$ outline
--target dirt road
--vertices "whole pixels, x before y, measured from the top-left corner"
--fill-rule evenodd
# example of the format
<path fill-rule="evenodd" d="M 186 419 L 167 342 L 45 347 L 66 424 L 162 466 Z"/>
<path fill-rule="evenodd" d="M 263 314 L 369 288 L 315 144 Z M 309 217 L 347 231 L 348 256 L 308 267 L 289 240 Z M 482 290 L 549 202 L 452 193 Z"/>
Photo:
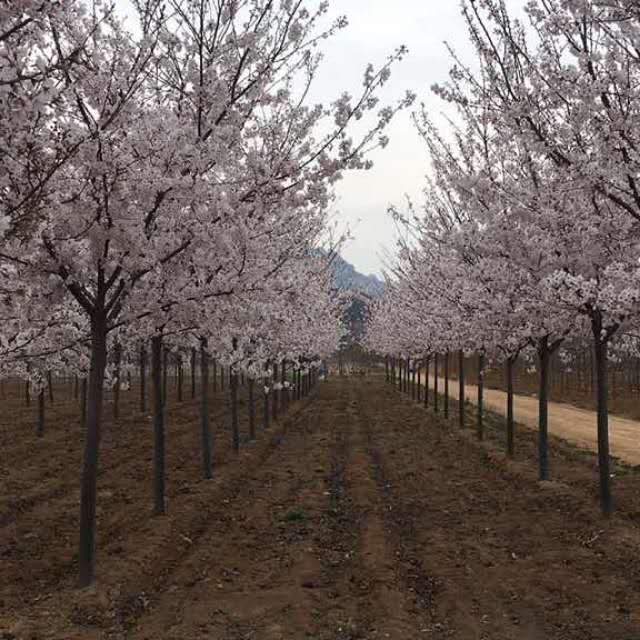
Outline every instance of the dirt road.
<path fill-rule="evenodd" d="M 187 465 L 193 422 L 172 420 L 173 445 L 183 447 L 182 455 L 170 458 L 171 499 L 167 517 L 151 519 L 145 502 L 132 511 L 135 491 L 121 505 L 115 495 L 105 504 L 100 526 L 110 531 L 98 552 L 98 587 L 78 593 L 68 574 L 29 556 L 29 527 L 49 554 L 66 547 L 55 528 L 38 522 L 33 508 L 0 531 L 0 547 L 16 573 L 4 569 L 0 591 L 0 638 L 15 640 L 412 640 L 635 640 L 640 629 L 640 530 L 637 516 L 629 510 L 604 523 L 581 478 L 588 468 L 580 459 L 554 460 L 568 479 L 577 478 L 576 485 L 561 483 L 541 489 L 532 475 L 517 473 L 496 462 L 480 445 L 408 400 L 379 379 L 333 379 L 320 385 L 312 398 L 294 405 L 286 417 L 235 456 L 221 446 L 216 480 L 204 482 L 177 472 Z M 63 500 L 49 507 L 46 516 L 62 527 L 69 506 Z M 138 484 L 146 484 L 145 469 L 136 464 Z M 123 460 L 116 477 L 120 477 L 132 462 Z M 19 527 L 20 539 L 5 535 Z M 107 471 L 106 486 L 117 481 Z"/>
<path fill-rule="evenodd" d="M 565 403 L 549 402 L 549 432 L 553 435 L 563 438 L 579 446 L 593 451 L 597 451 L 597 432 L 595 412 L 583 409 Z M 640 465 L 640 422 L 611 415 L 609 419 L 611 454 L 629 464 Z M 538 424 L 538 399 L 534 397 L 516 395 L 514 401 L 514 415 L 517 422 L 525 426 L 536 429 Z M 484 388 L 484 403 L 487 408 L 502 414 L 506 414 L 506 393 L 499 390 Z M 477 387 L 473 385 L 465 385 L 465 396 L 467 401 L 475 403 L 477 396 Z M 459 396 L 458 380 L 451 380 L 449 386 L 450 395 L 457 400 Z M 438 390 L 442 393 L 445 383 L 440 378 Z M 434 379 L 430 376 L 430 385 L 433 390 Z"/>

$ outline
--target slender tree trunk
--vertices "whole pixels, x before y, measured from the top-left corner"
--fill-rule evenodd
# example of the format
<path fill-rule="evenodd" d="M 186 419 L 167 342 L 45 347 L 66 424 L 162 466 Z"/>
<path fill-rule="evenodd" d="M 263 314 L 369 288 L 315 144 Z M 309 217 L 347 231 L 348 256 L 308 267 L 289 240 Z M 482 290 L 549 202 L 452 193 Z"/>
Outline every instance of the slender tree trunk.
<path fill-rule="evenodd" d="M 389 360 L 388 356 L 385 356 L 385 376 L 386 382 L 389 382 Z"/>
<path fill-rule="evenodd" d="M 418 403 L 421 401 L 421 362 L 419 359 L 417 362 L 417 390 L 416 388 L 417 397 L 416 399 Z"/>
<path fill-rule="evenodd" d="M 229 378 L 230 382 L 231 402 L 232 434 L 232 448 L 236 455 L 239 451 L 240 445 L 240 439 L 238 419 L 238 375 L 234 370 L 230 369 L 230 373 Z"/>
<path fill-rule="evenodd" d="M 191 351 L 191 398 L 195 400 L 196 394 L 196 348 L 192 346 Z"/>
<path fill-rule="evenodd" d="M 460 428 L 465 428 L 465 385 L 464 362 L 464 351 L 461 349 L 458 354 L 458 364 L 459 386 L 459 424 Z"/>
<path fill-rule="evenodd" d="M 444 376 L 444 416 L 446 420 L 449 416 L 449 355 L 449 351 L 445 351 Z"/>
<path fill-rule="evenodd" d="M 116 343 L 114 347 L 115 354 L 115 376 L 113 392 L 113 414 L 114 420 L 118 420 L 119 416 L 120 400 L 120 394 L 121 364 L 122 351 L 120 343 Z"/>
<path fill-rule="evenodd" d="M 107 356 L 107 330 L 105 317 L 94 313 L 91 319 L 91 346 L 90 367 L 87 398 L 87 414 L 84 452 L 81 482 L 80 511 L 80 528 L 78 560 L 79 564 L 79 583 L 82 588 L 89 585 L 94 581 L 95 559 L 95 537 L 97 484 L 99 449 L 103 402 L 103 388 Z"/>
<path fill-rule="evenodd" d="M 429 374 L 430 356 L 425 357 L 425 388 L 424 405 L 427 409 L 429 405 Z"/>
<path fill-rule="evenodd" d="M 479 440 L 483 440 L 484 436 L 483 413 L 483 402 L 484 380 L 484 363 L 485 357 L 482 352 L 478 357 L 478 382 L 477 389 L 478 393 L 477 404 L 477 436 Z"/>
<path fill-rule="evenodd" d="M 514 357 L 508 357 L 506 361 L 507 393 L 507 452 L 509 457 L 513 459 L 514 453 L 514 376 L 514 365 L 516 358 Z"/>
<path fill-rule="evenodd" d="M 224 392 L 225 383 L 224 366 L 220 366 L 220 390 Z"/>
<path fill-rule="evenodd" d="M 591 318 L 594 338 L 594 354 L 596 374 L 597 404 L 598 467 L 599 471 L 600 495 L 600 502 L 602 514 L 606 517 L 610 516 L 613 511 L 613 503 L 610 479 L 609 433 L 608 420 L 607 364 L 608 352 L 608 339 L 602 337 L 603 329 L 601 314 L 597 313 Z"/>
<path fill-rule="evenodd" d="M 550 354 L 547 336 L 539 340 L 538 347 L 539 369 L 539 423 L 538 446 L 539 468 L 539 480 L 549 480 L 548 446 L 548 406 L 549 384 L 549 372 Z"/>
<path fill-rule="evenodd" d="M 183 367 L 182 356 L 180 353 L 178 356 L 177 371 L 177 401 L 182 403 L 183 399 Z"/>
<path fill-rule="evenodd" d="M 209 370 L 208 355 L 206 350 L 207 346 L 207 342 L 206 338 L 201 338 L 200 343 L 201 379 L 201 429 L 202 459 L 203 477 L 206 479 L 211 479 L 213 475 L 212 466 L 212 441 L 210 425 L 209 398 Z"/>
<path fill-rule="evenodd" d="M 87 409 L 88 383 L 87 377 L 86 376 L 82 378 L 81 404 L 81 426 L 83 433 L 86 431 Z"/>
<path fill-rule="evenodd" d="M 165 407 L 167 403 L 168 391 L 168 373 L 169 365 L 168 360 L 169 350 L 166 344 L 162 344 L 162 403 Z"/>
<path fill-rule="evenodd" d="M 415 401 L 416 381 L 416 370 L 415 361 L 413 361 L 413 365 L 411 368 L 411 395 L 412 401 Z"/>
<path fill-rule="evenodd" d="M 264 417 L 264 428 L 266 431 L 269 427 L 270 419 L 269 392 L 269 380 L 268 376 L 265 376 L 264 383 Z"/>
<path fill-rule="evenodd" d="M 54 400 L 53 382 L 52 375 L 51 371 L 47 371 L 47 383 L 48 387 L 49 399 L 50 404 L 53 404 Z"/>
<path fill-rule="evenodd" d="M 281 402 L 282 412 L 285 413 L 287 409 L 287 399 L 286 378 L 286 359 L 283 359 L 281 365 Z"/>
<path fill-rule="evenodd" d="M 163 349 L 162 335 L 154 335 L 151 340 L 151 372 L 153 399 L 154 456 L 153 467 L 153 475 L 154 515 L 163 515 L 165 511 L 165 431 L 164 418 L 166 386 L 166 348 Z"/>
<path fill-rule="evenodd" d="M 275 387 L 278 381 L 278 367 L 277 362 L 274 362 L 273 369 L 273 381 L 272 402 L 272 416 L 274 423 L 278 418 L 278 391 Z"/>
<path fill-rule="evenodd" d="M 28 379 L 25 383 L 25 396 L 26 406 L 30 406 L 31 402 L 30 383 Z"/>
<path fill-rule="evenodd" d="M 37 437 L 43 437 L 44 433 L 45 425 L 45 392 L 44 388 L 41 388 L 38 394 L 38 408 L 37 431 Z"/>
<path fill-rule="evenodd" d="M 75 374 L 74 377 L 74 399 L 78 401 L 79 395 L 79 378 L 77 374 Z"/>
<path fill-rule="evenodd" d="M 439 357 L 437 352 L 434 355 L 434 410 L 436 413 L 439 412 L 438 383 L 438 365 Z"/>
<path fill-rule="evenodd" d="M 298 368 L 297 375 L 297 401 L 301 400 L 302 396 L 302 372 L 301 368 Z"/>
<path fill-rule="evenodd" d="M 146 413 L 147 409 L 146 396 L 146 362 L 147 358 L 145 346 L 142 346 L 140 350 L 140 409 L 142 413 Z"/>
<path fill-rule="evenodd" d="M 248 395 L 249 427 L 249 434 L 250 440 L 255 440 L 256 435 L 255 430 L 255 419 L 256 411 L 254 389 L 254 380 L 251 376 L 248 381 Z"/>

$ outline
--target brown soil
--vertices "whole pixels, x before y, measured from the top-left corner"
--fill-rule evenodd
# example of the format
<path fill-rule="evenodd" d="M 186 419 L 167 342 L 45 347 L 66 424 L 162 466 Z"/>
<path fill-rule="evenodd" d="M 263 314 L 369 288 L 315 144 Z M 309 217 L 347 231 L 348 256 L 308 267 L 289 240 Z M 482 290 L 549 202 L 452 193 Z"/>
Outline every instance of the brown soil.
<path fill-rule="evenodd" d="M 326 640 L 444 638 L 500 640 L 634 640 L 640 637 L 640 505 L 637 473 L 621 473 L 615 487 L 620 510 L 607 522 L 598 515 L 593 457 L 554 440 L 551 461 L 557 480 L 540 486 L 536 481 L 530 433 L 519 439 L 518 461 L 506 461 L 497 448 L 498 427 L 488 426 L 489 442 L 477 443 L 472 436 L 411 402 L 376 377 L 322 382 L 311 398 L 292 405 L 287 415 L 234 456 L 229 446 L 228 411 L 223 395 L 217 397 L 216 479 L 201 482 L 196 403 L 172 404 L 167 435 L 169 496 L 167 517 L 151 518 L 151 435 L 148 420 L 128 408 L 124 419 L 106 426 L 101 463 L 97 585 L 82 592 L 74 588 L 78 490 L 79 430 L 72 421 L 73 407 L 65 405 L 38 442 L 28 419 L 3 428 L 2 510 L 0 516 L 0 639 L 5 640 L 146 640 Z"/>

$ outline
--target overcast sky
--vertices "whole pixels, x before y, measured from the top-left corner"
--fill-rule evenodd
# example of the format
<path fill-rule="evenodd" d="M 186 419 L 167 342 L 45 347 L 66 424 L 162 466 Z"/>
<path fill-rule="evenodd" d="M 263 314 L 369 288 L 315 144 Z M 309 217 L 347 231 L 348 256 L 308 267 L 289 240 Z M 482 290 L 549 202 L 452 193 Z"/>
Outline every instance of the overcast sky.
<path fill-rule="evenodd" d="M 432 83 L 445 81 L 451 63 L 444 41 L 450 42 L 463 59 L 473 62 L 474 52 L 467 43 L 467 35 L 458 0 L 331 0 L 331 13 L 335 16 L 346 14 L 350 25 L 324 44 L 325 59 L 317 79 L 314 96 L 330 102 L 344 91 L 356 94 L 361 87 L 364 69 L 369 62 L 378 65 L 400 45 L 408 46 L 409 52 L 402 62 L 397 64 L 383 96 L 387 101 L 396 99 L 409 89 L 418 94 L 416 108 L 424 101 L 434 121 L 442 113 L 444 106 L 430 91 Z M 424 144 L 415 131 L 409 110 L 397 116 L 389 130 L 390 142 L 386 149 L 373 153 L 374 167 L 371 171 L 347 174 L 337 188 L 336 218 L 345 226 L 349 226 L 355 238 L 348 243 L 343 252 L 344 257 L 365 273 L 380 273 L 383 267 L 382 254 L 384 246 L 392 251 L 394 244 L 394 227 L 387 214 L 389 204 L 404 206 L 406 193 L 418 204 L 429 164 Z M 507 0 L 509 8 L 520 9 L 524 0 Z M 125 9 L 128 0 L 116 0 Z"/>

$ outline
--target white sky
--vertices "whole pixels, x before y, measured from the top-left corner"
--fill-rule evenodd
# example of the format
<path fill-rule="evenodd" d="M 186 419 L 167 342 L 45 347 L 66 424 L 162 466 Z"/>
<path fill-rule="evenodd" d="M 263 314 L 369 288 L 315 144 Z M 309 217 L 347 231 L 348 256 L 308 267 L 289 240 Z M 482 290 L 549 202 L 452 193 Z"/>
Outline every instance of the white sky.
<path fill-rule="evenodd" d="M 315 98 L 330 101 L 346 91 L 356 95 L 362 84 L 363 73 L 369 61 L 378 66 L 398 45 L 406 45 L 410 52 L 395 68 L 383 96 L 383 101 L 394 101 L 408 89 L 418 94 L 415 110 L 424 101 L 432 118 L 437 121 L 445 106 L 429 90 L 433 83 L 446 81 L 451 62 L 444 41 L 449 42 L 463 59 L 472 63 L 475 55 L 467 40 L 467 35 L 458 0 L 332 0 L 330 12 L 334 16 L 346 14 L 350 25 L 324 44 L 325 58 L 313 93 Z M 387 148 L 372 155 L 375 166 L 371 171 L 347 174 L 337 189 L 338 198 L 336 216 L 342 226 L 349 226 L 355 238 L 348 243 L 343 252 L 345 258 L 351 262 L 363 273 L 381 273 L 383 248 L 393 250 L 395 237 L 394 226 L 386 212 L 390 203 L 403 207 L 407 193 L 418 205 L 429 163 L 424 144 L 415 132 L 410 112 L 406 111 L 398 115 L 388 131 L 390 142 Z M 507 0 L 507 5 L 518 12 L 525 0 Z M 129 0 L 115 0 L 124 10 Z"/>

